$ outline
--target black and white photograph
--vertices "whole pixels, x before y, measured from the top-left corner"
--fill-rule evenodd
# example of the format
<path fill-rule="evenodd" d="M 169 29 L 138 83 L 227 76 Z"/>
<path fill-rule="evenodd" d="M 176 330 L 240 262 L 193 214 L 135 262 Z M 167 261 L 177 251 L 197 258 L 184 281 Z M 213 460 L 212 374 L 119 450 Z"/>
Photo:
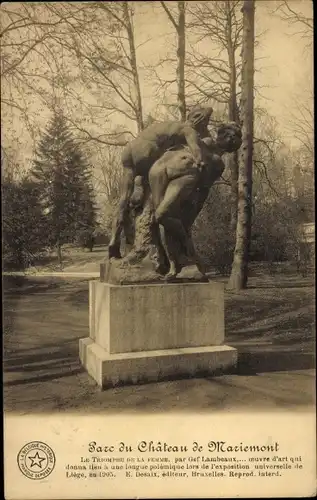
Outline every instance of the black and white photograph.
<path fill-rule="evenodd" d="M 3 362 L 6 500 L 125 498 L 212 498 L 314 496 L 316 492 L 315 367 L 315 266 L 313 4 L 312 0 L 238 0 L 2 2 L 1 6 L 1 103 Z"/>

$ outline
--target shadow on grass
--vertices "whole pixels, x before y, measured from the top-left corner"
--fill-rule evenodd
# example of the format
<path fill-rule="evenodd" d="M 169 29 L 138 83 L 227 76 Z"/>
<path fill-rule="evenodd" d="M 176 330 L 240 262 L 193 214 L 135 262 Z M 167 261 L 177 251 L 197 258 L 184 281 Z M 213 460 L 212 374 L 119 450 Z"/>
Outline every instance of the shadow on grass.
<path fill-rule="evenodd" d="M 271 288 L 278 289 L 303 288 L 307 288 L 307 286 L 312 286 L 312 284 L 311 280 L 303 281 L 298 280 L 300 281 L 292 282 L 289 281 L 285 282 L 275 283 L 275 281 L 271 283 L 260 283 L 262 282 L 250 284 L 248 287 L 249 290 L 256 289 L 273 289 Z"/>
<path fill-rule="evenodd" d="M 264 373 L 280 371 L 293 371 L 315 369 L 316 365 L 315 355 L 311 352 L 299 352 L 297 348 L 290 351 L 274 351 L 260 350 L 260 349 L 256 352 L 252 351 L 246 352 L 239 352 L 238 357 L 238 364 L 236 374 L 241 375 L 256 375 L 259 373 Z"/>
<path fill-rule="evenodd" d="M 226 294 L 225 310 L 226 326 L 226 342 L 233 344 L 238 341 L 264 342 L 275 345 L 284 346 L 312 342 L 315 337 L 314 305 L 312 287 L 305 287 L 305 289 L 285 289 L 280 292 L 275 289 L 268 290 L 258 289 L 249 289 L 238 294 Z"/>
<path fill-rule="evenodd" d="M 81 305 L 87 307 L 88 307 L 88 287 L 87 285 L 87 290 L 79 290 L 72 292 L 69 293 L 65 298 L 65 302 L 67 302 L 78 306 Z"/>
<path fill-rule="evenodd" d="M 79 279 L 37 278 L 18 276 L 5 276 L 4 283 L 4 386 L 15 386 L 31 384 L 79 374 L 83 371 L 78 358 L 78 339 L 84 336 L 86 318 L 88 327 L 88 280 Z M 64 303 L 69 299 L 74 306 Z"/>
<path fill-rule="evenodd" d="M 265 274 L 261 275 L 255 275 L 250 277 L 248 283 L 248 289 L 251 290 L 256 288 L 259 289 L 266 289 L 273 288 L 277 289 L 284 288 L 288 289 L 291 288 L 302 288 L 312 286 L 314 286 L 314 274 L 311 274 L 305 277 L 295 274 L 289 275 L 280 273 L 282 274 L 275 274 L 269 275 Z"/>
<path fill-rule="evenodd" d="M 11 386 L 24 385 L 30 383 L 48 381 L 59 378 L 78 374 L 84 371 L 78 359 L 78 339 L 73 341 L 65 340 L 61 340 L 58 345 L 50 343 L 41 345 L 39 348 L 21 349 L 16 353 L 12 353 L 5 358 L 4 363 L 4 370 L 5 374 L 22 374 L 22 378 L 10 380 L 4 380 L 4 386 Z"/>
<path fill-rule="evenodd" d="M 14 386 L 18 386 L 41 382 L 50 381 L 60 378 L 68 377 L 73 375 L 77 375 L 85 371 L 83 367 L 77 367 L 79 368 L 70 369 L 66 371 L 61 373 L 60 371 L 56 373 L 39 375 L 35 377 L 24 378 L 17 380 L 12 380 L 4 382 L 4 386 L 10 387 Z"/>
<path fill-rule="evenodd" d="M 239 293 L 227 293 L 225 306 L 226 310 L 226 343 L 238 349 L 238 374 L 245 375 L 277 371 L 290 371 L 310 369 L 315 368 L 315 340 L 314 301 L 312 287 L 306 285 L 302 288 L 297 286 L 298 280 L 296 280 L 296 286 L 282 289 L 265 287 L 251 288 Z"/>

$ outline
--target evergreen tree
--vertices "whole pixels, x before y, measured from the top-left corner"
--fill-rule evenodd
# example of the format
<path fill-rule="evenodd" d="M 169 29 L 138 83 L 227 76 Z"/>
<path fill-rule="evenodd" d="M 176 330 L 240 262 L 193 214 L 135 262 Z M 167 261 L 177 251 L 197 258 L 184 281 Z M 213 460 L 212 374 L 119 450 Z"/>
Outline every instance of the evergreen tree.
<path fill-rule="evenodd" d="M 89 165 L 67 126 L 66 120 L 61 111 L 55 113 L 50 122 L 39 143 L 32 173 L 37 182 L 39 198 L 46 218 L 47 238 L 48 246 L 56 248 L 59 261 L 62 261 L 61 249 L 63 244 L 77 242 L 81 239 L 83 234 L 92 235 L 96 225 L 96 210 L 94 202 L 94 196 L 91 179 L 91 170 Z"/>
<path fill-rule="evenodd" d="M 5 175 L 2 184 L 2 202 L 3 216 L 2 220 L 3 224 L 2 230 L 3 242 L 2 248 L 3 252 L 3 262 L 5 267 L 12 268 L 23 269 L 35 263 L 41 255 L 44 250 L 43 226 L 44 218 L 34 185 L 26 175 L 17 181 L 9 175 Z"/>

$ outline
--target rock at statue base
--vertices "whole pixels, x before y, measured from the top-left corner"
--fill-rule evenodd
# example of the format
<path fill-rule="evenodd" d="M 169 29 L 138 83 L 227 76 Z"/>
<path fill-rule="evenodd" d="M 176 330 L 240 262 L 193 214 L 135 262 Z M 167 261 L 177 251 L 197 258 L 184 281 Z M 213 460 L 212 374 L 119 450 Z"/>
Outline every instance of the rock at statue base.
<path fill-rule="evenodd" d="M 115 259 L 113 258 L 100 264 L 100 281 L 119 285 L 143 283 L 147 283 L 162 282 L 164 277 L 161 273 L 156 272 L 153 264 L 148 256 L 139 263 L 131 264 L 120 259 Z"/>
<path fill-rule="evenodd" d="M 135 263 L 131 263 L 127 262 L 123 259 L 115 259 L 113 258 L 100 264 L 100 281 L 119 285 L 153 283 L 162 283 L 167 282 L 172 283 L 203 282 L 207 282 L 208 278 L 199 271 L 196 265 L 186 265 L 174 278 L 167 278 L 165 275 L 155 271 L 155 265 L 148 254 L 141 262 Z"/>

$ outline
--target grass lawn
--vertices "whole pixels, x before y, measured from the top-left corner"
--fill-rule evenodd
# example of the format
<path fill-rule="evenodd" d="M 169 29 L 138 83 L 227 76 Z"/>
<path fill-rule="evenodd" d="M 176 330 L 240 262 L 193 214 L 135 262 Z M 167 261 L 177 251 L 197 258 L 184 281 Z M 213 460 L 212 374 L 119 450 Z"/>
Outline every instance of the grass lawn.
<path fill-rule="evenodd" d="M 260 274 L 250 279 L 250 288 L 239 294 L 226 292 L 226 343 L 238 347 L 239 351 L 238 373 L 211 378 L 182 380 L 116 388 L 105 391 L 101 391 L 80 365 L 78 357 L 78 338 L 88 336 L 88 280 L 79 278 L 27 277 L 5 277 L 4 318 L 4 406 L 6 410 L 22 413 L 63 411 L 87 413 L 92 412 L 186 411 L 249 410 L 306 410 L 314 404 L 315 371 L 314 366 L 314 290 L 311 278 L 279 275 L 269 277 Z"/>
<path fill-rule="evenodd" d="M 62 267 L 58 262 L 56 252 L 53 252 L 44 257 L 37 263 L 26 270 L 24 274 L 29 275 L 33 275 L 37 273 L 62 272 L 99 272 L 100 268 L 100 263 L 104 261 L 108 254 L 108 247 L 104 245 L 96 245 L 91 253 L 88 249 L 83 249 L 79 247 L 67 246 L 62 248 Z"/>

